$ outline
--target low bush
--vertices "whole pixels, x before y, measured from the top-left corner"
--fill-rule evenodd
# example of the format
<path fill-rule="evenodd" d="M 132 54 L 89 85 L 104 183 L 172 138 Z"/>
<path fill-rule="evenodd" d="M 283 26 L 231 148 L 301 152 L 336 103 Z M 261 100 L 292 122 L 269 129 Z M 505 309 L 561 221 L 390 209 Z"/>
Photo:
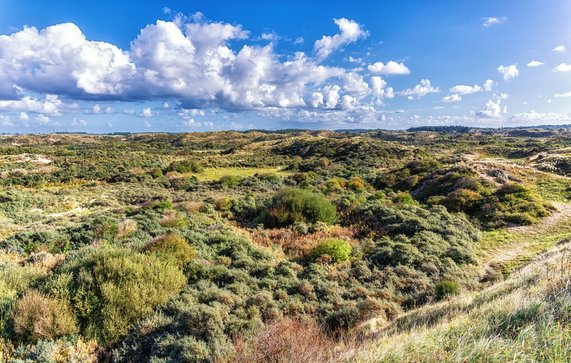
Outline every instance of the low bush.
<path fill-rule="evenodd" d="M 148 253 L 153 254 L 160 258 L 171 259 L 179 266 L 184 267 L 189 262 L 194 259 L 196 255 L 196 251 L 193 247 L 189 245 L 185 238 L 179 234 L 167 234 L 156 238 L 147 243 L 144 247 L 143 250 Z"/>
<path fill-rule="evenodd" d="M 352 251 L 352 247 L 350 243 L 344 240 L 338 239 L 328 239 L 315 247 L 309 254 L 309 258 L 314 261 L 315 261 L 322 257 L 326 256 L 330 257 L 333 262 L 342 262 L 347 261 L 350 259 Z"/>
<path fill-rule="evenodd" d="M 436 284 L 435 289 L 435 295 L 438 300 L 440 300 L 450 296 L 457 295 L 460 293 L 460 287 L 457 282 L 448 280 L 444 281 L 442 281 Z"/>
<path fill-rule="evenodd" d="M 167 169 L 167 172 L 172 172 L 172 171 L 180 173 L 200 173 L 204 171 L 204 169 L 197 161 L 191 160 L 182 160 L 180 161 L 175 161 L 171 162 Z"/>
<path fill-rule="evenodd" d="M 87 248 L 73 255 L 57 270 L 56 279 L 60 276 L 69 276 L 59 281 L 67 286 L 60 286 L 59 291 L 67 291 L 69 300 L 79 320 L 83 336 L 96 339 L 105 344 L 110 344 L 128 333 L 129 327 L 139 319 L 149 314 L 158 305 L 164 303 L 177 294 L 186 282 L 183 271 L 169 260 L 164 260 L 152 255 L 141 254 L 124 249 L 112 248 L 97 249 Z"/>
<path fill-rule="evenodd" d="M 45 296 L 31 289 L 21 298 L 17 302 L 13 312 L 14 330 L 22 341 L 31 342 L 44 339 L 53 339 L 68 335 L 76 334 L 79 331 L 76 319 L 67 301 Z"/>
<path fill-rule="evenodd" d="M 321 194 L 315 193 L 301 189 L 289 188 L 283 190 L 273 197 L 268 208 L 265 212 L 264 223 L 269 227 L 279 227 L 288 226 L 300 222 L 311 223 L 322 222 L 328 224 L 333 224 L 337 218 L 335 206 Z"/>

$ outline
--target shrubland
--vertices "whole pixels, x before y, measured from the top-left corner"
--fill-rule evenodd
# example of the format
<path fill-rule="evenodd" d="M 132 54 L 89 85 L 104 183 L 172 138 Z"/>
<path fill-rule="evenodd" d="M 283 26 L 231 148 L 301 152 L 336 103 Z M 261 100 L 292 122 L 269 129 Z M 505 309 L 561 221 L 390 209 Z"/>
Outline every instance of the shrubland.
<path fill-rule="evenodd" d="M 25 135 L 0 137 L 0 301 L 0 361 L 128 361 L 237 362 L 334 361 L 344 358 L 367 333 L 368 325 L 389 326 L 417 309 L 475 293 L 490 284 L 482 271 L 489 267 L 479 249 L 486 243 L 501 248 L 501 241 L 490 243 L 490 236 L 506 234 L 513 227 L 538 226 L 559 214 L 551 202 L 565 205 L 569 201 L 568 182 L 557 169 L 547 177 L 546 166 L 532 157 L 563 150 L 571 138 L 565 130 L 514 132 L 438 128 L 398 132 L 374 131 L 363 133 L 317 131 L 120 135 Z"/>

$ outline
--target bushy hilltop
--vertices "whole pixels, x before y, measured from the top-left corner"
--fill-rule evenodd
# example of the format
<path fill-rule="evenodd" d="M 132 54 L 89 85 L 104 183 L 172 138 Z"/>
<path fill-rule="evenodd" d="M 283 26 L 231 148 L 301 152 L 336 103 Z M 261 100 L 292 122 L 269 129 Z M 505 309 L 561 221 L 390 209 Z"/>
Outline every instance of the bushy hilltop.
<path fill-rule="evenodd" d="M 549 161 L 556 157 L 565 158 L 571 135 L 566 129 L 510 130 L 429 129 L 397 132 L 265 131 L 168 134 L 75 135 L 71 134 L 1 136 L 0 146 L 0 361 L 180 361 L 184 362 L 263 361 L 324 361 L 345 356 L 338 349 L 349 350 L 348 337 L 363 337 L 366 325 L 384 326 L 419 307 L 483 288 L 500 280 L 566 236 L 571 228 L 563 211 L 571 200 L 571 188 L 565 169 Z M 532 237 L 518 228 L 534 228 Z M 312 337 L 304 344 L 302 331 Z"/>

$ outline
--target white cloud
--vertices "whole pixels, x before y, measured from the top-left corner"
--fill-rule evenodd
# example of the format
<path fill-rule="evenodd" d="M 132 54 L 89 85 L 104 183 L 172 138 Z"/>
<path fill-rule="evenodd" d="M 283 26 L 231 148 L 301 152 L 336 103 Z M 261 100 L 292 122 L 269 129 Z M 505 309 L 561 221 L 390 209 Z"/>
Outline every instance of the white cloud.
<path fill-rule="evenodd" d="M 493 80 L 489 80 L 489 79 L 485 81 L 483 85 L 484 91 L 488 92 L 492 91 L 493 87 L 494 87 L 495 83 Z"/>
<path fill-rule="evenodd" d="M 330 36 L 324 36 L 315 42 L 314 47 L 314 51 L 316 52 L 318 60 L 322 60 L 328 57 L 334 51 L 346 45 L 353 43 L 362 38 L 364 38 L 368 35 L 367 32 L 362 29 L 360 25 L 353 20 L 342 18 L 334 19 L 335 24 L 339 27 L 340 33 Z"/>
<path fill-rule="evenodd" d="M 566 47 L 562 45 L 560 45 L 553 48 L 553 52 L 558 53 L 565 53 L 566 51 Z"/>
<path fill-rule="evenodd" d="M 87 126 L 87 121 L 82 119 L 79 119 L 79 120 L 74 117 L 70 123 L 70 126 L 75 127 L 83 127 Z"/>
<path fill-rule="evenodd" d="M 38 123 L 44 125 L 50 123 L 50 121 L 51 121 L 49 117 L 42 114 L 38 114 L 35 119 Z"/>
<path fill-rule="evenodd" d="M 482 87 L 478 85 L 471 86 L 467 85 L 459 85 L 452 87 L 450 90 L 451 93 L 453 93 L 461 95 L 466 95 L 476 93 L 478 93 L 482 91 Z"/>
<path fill-rule="evenodd" d="M 276 41 L 280 39 L 280 38 L 277 34 L 273 33 L 263 33 L 260 35 L 260 39 L 262 40 L 271 41 Z"/>
<path fill-rule="evenodd" d="M 406 96 L 410 98 L 414 98 L 415 97 L 419 98 L 431 93 L 439 93 L 440 89 L 438 87 L 434 88 L 431 84 L 429 79 L 422 79 L 419 84 L 414 87 L 410 89 L 405 90 L 399 93 L 402 96 Z"/>
<path fill-rule="evenodd" d="M 100 113 L 101 109 L 101 106 L 99 104 L 95 104 L 92 108 L 92 113 L 96 114 Z"/>
<path fill-rule="evenodd" d="M 488 27 L 495 25 L 498 25 L 503 23 L 508 20 L 506 17 L 499 17 L 501 18 L 493 17 L 487 17 L 482 19 L 485 21 L 481 24 L 483 25 L 481 26 Z"/>
<path fill-rule="evenodd" d="M 380 76 L 374 76 L 370 78 L 372 92 L 374 99 L 377 104 L 382 104 L 384 98 L 389 99 L 394 98 L 394 92 L 393 88 L 387 86 L 387 82 L 383 80 Z"/>
<path fill-rule="evenodd" d="M 404 63 L 399 63 L 392 61 L 390 61 L 385 64 L 381 62 L 377 62 L 372 64 L 368 66 L 368 70 L 373 74 L 386 75 L 409 75 L 411 72 L 409 68 L 404 65 Z"/>
<path fill-rule="evenodd" d="M 304 38 L 302 37 L 298 37 L 293 40 L 293 44 L 298 45 L 303 44 L 304 42 Z"/>
<path fill-rule="evenodd" d="M 554 71 L 557 72 L 571 72 L 571 64 L 562 63 L 560 64 L 554 68 Z"/>
<path fill-rule="evenodd" d="M 148 118 L 153 116 L 153 113 L 151 109 L 147 107 L 148 108 L 144 108 L 142 112 L 138 115 L 141 117 L 145 117 Z"/>
<path fill-rule="evenodd" d="M 539 67 L 545 65 L 545 63 L 540 61 L 534 60 L 533 60 L 528 63 L 527 64 L 528 67 Z"/>
<path fill-rule="evenodd" d="M 532 111 L 510 115 L 509 120 L 511 123 L 524 124 L 531 124 L 535 125 L 548 123 L 552 123 L 556 124 L 564 122 L 569 122 L 571 119 L 568 115 L 564 115 L 556 113 L 539 113 L 533 110 Z"/>
<path fill-rule="evenodd" d="M 516 65 L 510 65 L 508 66 L 500 65 L 497 69 L 499 73 L 503 75 L 504 80 L 508 81 L 519 76 L 519 71 Z"/>
<path fill-rule="evenodd" d="M 343 83 L 343 89 L 348 93 L 354 95 L 360 96 L 361 98 L 368 95 L 371 91 L 367 82 L 364 81 L 363 77 L 359 74 L 354 72 L 350 72 L 341 76 L 341 80 Z"/>
<path fill-rule="evenodd" d="M 559 98 L 564 98 L 571 97 L 571 90 L 570 92 L 562 93 L 556 93 L 554 96 L 554 97 Z"/>
<path fill-rule="evenodd" d="M 48 27 L 40 31 L 33 27 L 27 27 L 22 30 L 11 35 L 0 36 L 0 80 L 4 87 L 0 86 L 0 96 L 15 96 L 12 85 L 44 93 L 59 93 L 63 91 L 72 96 L 80 96 L 88 94 L 97 95 L 117 95 L 123 93 L 125 85 L 124 81 L 134 73 L 134 66 L 129 60 L 129 56 L 114 45 L 102 42 L 88 41 L 78 27 L 71 23 L 64 23 Z"/>
<path fill-rule="evenodd" d="M 458 94 L 450 94 L 452 95 L 445 96 L 442 100 L 442 101 L 447 103 L 458 102 L 462 100 L 462 97 Z"/>
<path fill-rule="evenodd" d="M 62 101 L 56 95 L 47 95 L 42 99 L 38 99 L 27 96 L 25 96 L 18 100 L 0 100 L 0 111 L 17 111 L 38 113 L 56 116 L 60 116 L 62 112 L 60 109 L 62 105 Z"/>
<path fill-rule="evenodd" d="M 305 107 L 313 91 L 329 80 L 337 82 L 347 71 L 342 68 L 323 66 L 301 52 L 288 56 L 286 61 L 280 61 L 271 44 L 265 46 L 245 45 L 237 50 L 232 50 L 227 42 L 237 39 L 246 39 L 249 33 L 240 26 L 207 21 L 201 16 L 194 16 L 189 24 L 181 17 L 172 22 L 162 21 L 146 26 L 132 43 L 129 51 L 123 51 L 111 44 L 88 41 L 75 24 L 60 24 L 39 31 L 34 28 L 28 28 L 8 36 L 0 36 L 0 94 L 0 98 L 17 100 L 2 101 L 0 108 L 28 111 L 29 99 L 22 96 L 20 90 L 24 89 L 38 93 L 52 92 L 74 99 L 83 98 L 103 100 L 112 99 L 145 100 L 160 98 L 173 98 L 177 104 L 186 107 L 206 107 L 211 104 L 223 108 L 235 108 L 256 109 L 268 107 Z M 331 38 L 331 43 L 322 42 L 323 46 L 340 46 L 366 34 L 356 23 L 345 19 L 338 19 L 341 33 Z M 36 112 L 47 114 L 59 113 L 34 107 Z M 109 111 L 98 105 L 92 112 Z M 347 81 L 343 92 L 352 92 Z M 361 85 L 368 86 L 362 80 Z"/>
<path fill-rule="evenodd" d="M 19 116 L 19 120 L 24 121 L 29 121 L 29 115 L 25 112 L 21 112 Z"/>
<path fill-rule="evenodd" d="M 503 117 L 508 110 L 504 107 L 502 110 L 501 103 L 501 98 L 497 98 L 488 101 L 485 106 L 484 110 L 477 112 L 475 116 L 482 118 L 488 118 L 497 119 Z"/>

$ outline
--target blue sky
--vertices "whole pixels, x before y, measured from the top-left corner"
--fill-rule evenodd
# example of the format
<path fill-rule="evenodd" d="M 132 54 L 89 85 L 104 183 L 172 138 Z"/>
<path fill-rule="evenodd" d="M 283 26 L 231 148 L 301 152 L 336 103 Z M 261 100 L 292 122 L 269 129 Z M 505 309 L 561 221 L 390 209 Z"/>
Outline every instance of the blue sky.
<path fill-rule="evenodd" d="M 109 132 L 128 131 L 198 131 L 222 129 L 281 128 L 403 128 L 422 125 L 468 125 L 488 127 L 571 123 L 571 2 L 563 0 L 395 1 L 152 1 L 0 1 L 0 132 L 40 132 L 63 131 Z"/>

